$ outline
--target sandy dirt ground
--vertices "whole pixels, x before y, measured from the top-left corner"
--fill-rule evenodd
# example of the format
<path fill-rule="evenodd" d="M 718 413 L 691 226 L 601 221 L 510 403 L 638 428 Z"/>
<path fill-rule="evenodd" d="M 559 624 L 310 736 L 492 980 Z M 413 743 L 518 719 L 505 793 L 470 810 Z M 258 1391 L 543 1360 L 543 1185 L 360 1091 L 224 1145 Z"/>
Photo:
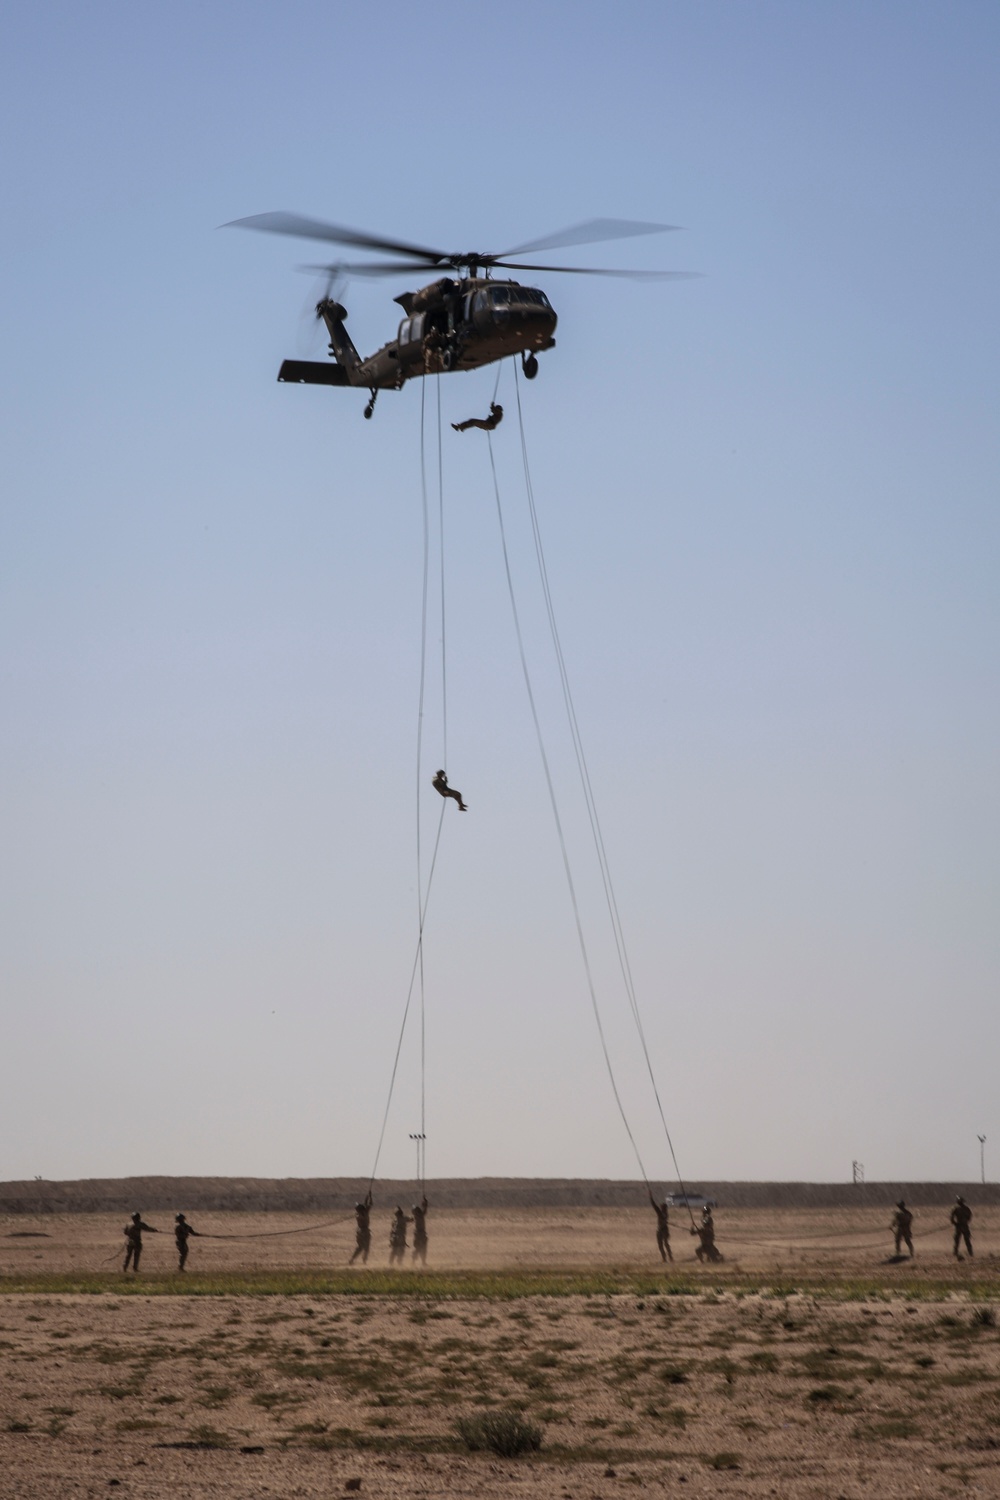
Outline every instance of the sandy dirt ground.
<path fill-rule="evenodd" d="M 368 1295 L 361 1280 L 349 1295 L 186 1295 L 172 1264 L 172 1236 L 148 1237 L 142 1277 L 127 1284 L 116 1266 L 122 1224 L 103 1215 L 0 1223 L 0 1274 L 104 1271 L 102 1295 L 0 1294 L 0 1494 L 17 1500 L 118 1494 L 142 1500 L 259 1500 L 340 1494 L 604 1500 L 640 1489 L 671 1495 L 815 1497 L 1000 1495 L 1000 1259 L 1000 1210 L 976 1214 L 977 1260 L 954 1262 L 940 1211 L 918 1218 L 917 1267 L 890 1265 L 884 1213 L 718 1212 L 719 1243 L 729 1258 L 720 1272 L 698 1266 L 679 1224 L 673 1235 L 678 1262 L 645 1294 L 506 1297 Z M 456 1211 L 430 1218 L 432 1264 L 468 1268 L 639 1268 L 659 1274 L 651 1212 L 537 1211 L 499 1214 Z M 350 1224 L 311 1233 L 192 1242 L 191 1270 L 343 1267 L 354 1240 Z M 513 1412 L 542 1432 L 541 1450 L 511 1460 L 465 1449 L 455 1422 L 496 1410 Z M 195 1225 L 219 1236 L 306 1227 L 292 1218 L 202 1215 Z M 372 1265 L 386 1265 L 388 1213 L 375 1210 Z M 170 1217 L 149 1212 L 146 1219 L 168 1230 Z M 795 1278 L 818 1289 L 788 1292 Z M 743 1285 L 724 1281 L 740 1267 Z"/>
<path fill-rule="evenodd" d="M 618 1209 L 433 1210 L 429 1211 L 430 1264 L 440 1269 L 651 1267 L 659 1264 L 655 1241 L 655 1218 L 650 1208 Z M 751 1271 L 865 1272 L 883 1264 L 894 1249 L 885 1208 L 848 1210 L 721 1209 L 716 1210 L 717 1241 L 728 1265 Z M 325 1268 L 345 1265 L 354 1246 L 354 1215 L 309 1216 L 281 1214 L 191 1214 L 188 1218 L 205 1237 L 192 1240 L 189 1270 Z M 0 1217 L 0 1274 L 109 1270 L 122 1256 L 124 1215 L 70 1214 L 35 1218 L 24 1215 Z M 913 1223 L 917 1266 L 936 1273 L 954 1268 L 947 1203 L 936 1209 L 920 1210 Z M 173 1213 L 150 1211 L 135 1205 L 161 1234 L 145 1237 L 143 1270 L 163 1273 L 174 1266 Z M 977 1208 L 973 1228 L 979 1259 L 976 1269 L 1000 1268 L 1000 1207 Z M 389 1225 L 395 1203 L 377 1204 L 372 1213 L 371 1267 L 387 1265 Z M 677 1266 L 695 1267 L 689 1218 L 676 1209 L 672 1216 L 672 1244 Z"/>

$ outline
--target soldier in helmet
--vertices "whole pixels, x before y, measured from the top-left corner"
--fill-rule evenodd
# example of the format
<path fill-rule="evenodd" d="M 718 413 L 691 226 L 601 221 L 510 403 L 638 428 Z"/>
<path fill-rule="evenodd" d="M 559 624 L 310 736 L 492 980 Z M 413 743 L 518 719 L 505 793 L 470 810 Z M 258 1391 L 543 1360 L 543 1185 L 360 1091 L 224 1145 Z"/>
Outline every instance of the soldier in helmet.
<path fill-rule="evenodd" d="M 428 1242 L 426 1226 L 426 1215 L 428 1207 L 428 1200 L 424 1194 L 419 1205 L 415 1204 L 412 1209 L 414 1229 L 413 1250 L 413 1262 L 419 1261 L 426 1266 Z"/>
<path fill-rule="evenodd" d="M 960 1252 L 960 1245 L 963 1241 L 969 1257 L 974 1255 L 970 1229 L 972 1214 L 972 1210 L 961 1195 L 958 1195 L 950 1216 L 950 1221 L 954 1229 L 954 1239 L 953 1252 L 956 1258 L 962 1259 Z"/>
<path fill-rule="evenodd" d="M 184 1213 L 178 1213 L 175 1217 L 175 1227 L 174 1231 L 179 1260 L 178 1268 L 179 1272 L 184 1272 L 189 1251 L 188 1242 L 189 1237 L 193 1236 L 198 1237 L 198 1232 L 187 1221 Z"/>
<path fill-rule="evenodd" d="M 503 407 L 494 402 L 490 402 L 490 415 L 484 419 L 472 418 L 459 423 L 452 423 L 453 429 L 460 432 L 473 428 L 477 428 L 488 431 L 495 430 L 503 418 Z"/>
<path fill-rule="evenodd" d="M 467 810 L 467 806 L 464 802 L 461 793 L 449 786 L 445 771 L 442 769 L 437 771 L 432 781 L 433 785 L 443 798 L 450 798 L 455 799 L 461 811 Z"/>
<path fill-rule="evenodd" d="M 160 1232 L 142 1221 L 141 1214 L 137 1212 L 132 1215 L 129 1223 L 122 1229 L 126 1240 L 126 1252 L 123 1271 L 127 1272 L 131 1264 L 134 1273 L 138 1271 L 142 1250 L 142 1232 Z"/>
<path fill-rule="evenodd" d="M 407 1245 L 407 1225 L 413 1222 L 404 1212 L 401 1206 L 397 1205 L 390 1229 L 390 1265 L 404 1262 Z"/>
<path fill-rule="evenodd" d="M 895 1242 L 895 1256 L 901 1256 L 901 1244 L 906 1244 L 910 1257 L 913 1258 L 915 1253 L 912 1238 L 912 1230 L 913 1214 L 906 1206 L 904 1200 L 899 1200 L 892 1218 L 891 1225 Z"/>
<path fill-rule="evenodd" d="M 715 1243 L 715 1227 L 711 1208 L 707 1203 L 703 1210 L 700 1225 L 691 1228 L 690 1234 L 698 1236 L 699 1244 L 695 1250 L 696 1257 L 701 1261 L 719 1262 L 723 1258 Z"/>
<path fill-rule="evenodd" d="M 348 1264 L 353 1264 L 360 1255 L 362 1264 L 366 1264 L 371 1245 L 370 1213 L 373 1203 L 372 1193 L 370 1189 L 364 1200 L 355 1205 L 356 1229 L 356 1246 Z"/>
<path fill-rule="evenodd" d="M 668 1207 L 667 1199 L 658 1204 L 650 1189 L 649 1194 L 650 1203 L 657 1217 L 656 1239 L 659 1252 L 663 1261 L 673 1260 L 670 1242 Z"/>

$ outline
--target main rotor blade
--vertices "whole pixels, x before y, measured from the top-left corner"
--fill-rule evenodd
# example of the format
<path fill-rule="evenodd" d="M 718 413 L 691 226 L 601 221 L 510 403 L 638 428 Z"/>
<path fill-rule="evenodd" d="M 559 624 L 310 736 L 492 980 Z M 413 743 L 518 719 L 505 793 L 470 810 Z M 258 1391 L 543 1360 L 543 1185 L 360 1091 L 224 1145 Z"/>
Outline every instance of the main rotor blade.
<path fill-rule="evenodd" d="M 411 276 L 423 273 L 430 268 L 408 261 L 393 262 L 335 263 L 331 265 L 301 265 L 296 268 L 301 271 L 314 272 L 338 271 L 353 276 L 362 276 L 375 277 L 405 274 Z M 440 266 L 440 270 L 447 270 L 449 265 Z"/>
<path fill-rule="evenodd" d="M 698 278 L 703 274 L 695 272 L 597 268 L 587 267 L 547 266 L 526 263 L 495 260 L 490 263 L 490 267 L 506 267 L 520 271 L 547 272 L 603 276 L 639 280 L 673 280 Z"/>
<path fill-rule="evenodd" d="M 501 255 L 508 256 L 576 245 L 677 230 L 679 226 L 610 219 L 603 218 L 587 221 L 505 251 Z"/>
<path fill-rule="evenodd" d="M 403 254 L 432 264 L 450 259 L 447 253 L 377 236 L 287 212 L 280 211 L 246 217 L 227 223 L 221 227 L 239 227 L 338 244 L 344 244 L 389 253 Z"/>

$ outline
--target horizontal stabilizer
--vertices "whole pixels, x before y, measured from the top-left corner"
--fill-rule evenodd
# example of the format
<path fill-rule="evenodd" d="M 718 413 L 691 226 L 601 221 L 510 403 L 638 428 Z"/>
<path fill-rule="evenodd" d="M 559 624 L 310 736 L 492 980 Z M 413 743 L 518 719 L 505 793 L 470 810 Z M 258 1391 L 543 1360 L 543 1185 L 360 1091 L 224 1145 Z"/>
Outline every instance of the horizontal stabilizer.
<path fill-rule="evenodd" d="M 279 370 L 278 381 L 283 382 L 333 386 L 349 386 L 348 371 L 338 364 L 311 361 L 285 360 Z"/>

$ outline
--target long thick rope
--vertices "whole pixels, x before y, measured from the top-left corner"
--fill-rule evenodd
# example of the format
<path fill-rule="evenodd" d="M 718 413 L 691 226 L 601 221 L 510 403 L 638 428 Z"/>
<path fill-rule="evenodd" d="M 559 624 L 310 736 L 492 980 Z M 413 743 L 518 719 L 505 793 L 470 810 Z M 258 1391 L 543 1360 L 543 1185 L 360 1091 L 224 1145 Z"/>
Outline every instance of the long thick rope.
<path fill-rule="evenodd" d="M 536 559 L 565 710 L 599 868 L 619 965 L 630 1009 L 644 1057 L 647 1071 L 676 1177 L 682 1193 L 687 1193 L 666 1119 L 640 1012 L 618 904 L 577 715 L 552 597 L 529 464 L 517 367 L 514 363 L 514 378 L 523 473 Z M 687 1205 L 693 1226 L 695 1217 Z"/>
<path fill-rule="evenodd" d="M 511 569 L 501 500 L 492 443 L 492 433 L 486 432 L 505 574 L 523 677 L 561 853 L 588 990 L 606 1067 L 614 1098 L 643 1179 L 648 1188 L 649 1184 L 644 1165 L 622 1101 L 610 1056 L 596 993 L 586 941 L 559 808 L 539 717 L 525 647 Z"/>
<path fill-rule="evenodd" d="M 422 1192 L 426 1174 L 426 1004 L 424 958 L 424 929 L 447 803 L 442 802 L 432 859 L 424 886 L 421 829 L 421 799 L 423 787 L 423 732 L 425 704 L 429 610 L 430 533 L 426 459 L 426 382 L 421 382 L 420 444 L 421 494 L 423 550 L 421 602 L 421 639 L 419 669 L 416 758 L 416 841 L 418 928 L 416 947 L 369 1186 L 370 1191 L 376 1177 L 397 1077 L 402 1048 L 416 984 L 419 979 L 420 1083 L 420 1131 L 417 1143 L 417 1179 Z M 442 734 L 445 747 L 447 742 L 447 666 L 442 434 L 440 380 L 438 376 L 437 396 L 438 509 L 439 515 L 442 697 Z"/>
<path fill-rule="evenodd" d="M 416 772 L 416 841 L 420 1010 L 421 1119 L 420 1128 L 421 1137 L 425 1139 L 425 1077 L 426 1031 L 424 960 L 422 936 L 424 902 L 421 839 L 421 814 L 423 781 L 422 758 L 422 744 L 427 652 L 430 539 L 426 473 L 425 419 L 426 380 L 421 382 L 420 444 L 422 523 L 423 547 L 421 621 L 420 674 L 418 705 Z M 417 1160 L 417 1177 L 422 1180 L 421 1153 L 423 1139 L 418 1143 Z M 440 445 L 440 388 L 438 394 Z"/>

